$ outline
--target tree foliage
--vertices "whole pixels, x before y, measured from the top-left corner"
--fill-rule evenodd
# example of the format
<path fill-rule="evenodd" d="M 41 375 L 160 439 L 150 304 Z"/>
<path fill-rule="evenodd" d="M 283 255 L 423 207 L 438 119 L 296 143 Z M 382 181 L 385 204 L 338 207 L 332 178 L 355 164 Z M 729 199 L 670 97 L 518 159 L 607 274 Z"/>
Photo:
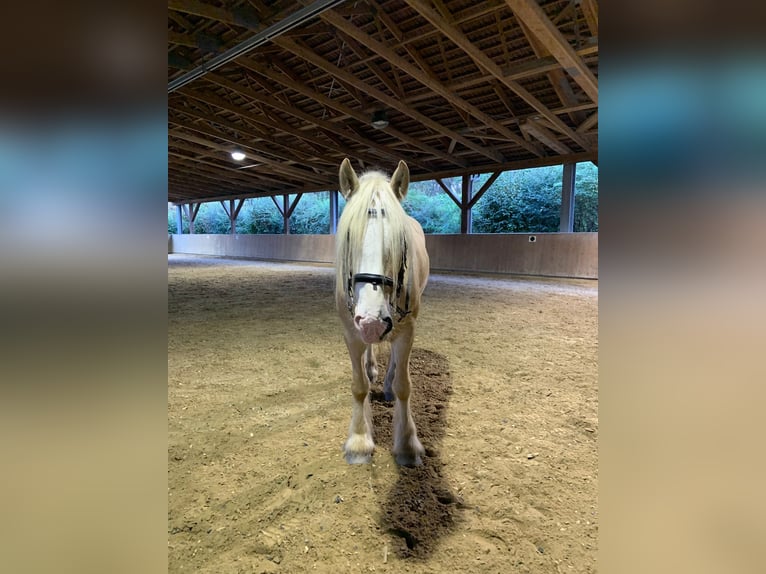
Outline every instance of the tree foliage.
<path fill-rule="evenodd" d="M 550 167 L 503 172 L 472 209 L 474 233 L 555 232 L 559 230 L 563 166 Z M 460 209 L 436 181 L 412 182 L 403 204 L 406 211 L 421 223 L 426 234 L 460 233 Z M 590 162 L 576 164 L 574 232 L 598 231 L 598 169 Z M 245 200 L 236 223 L 236 232 L 242 234 L 277 234 L 283 232 L 283 216 L 270 197 Z M 290 232 L 296 234 L 329 234 L 329 192 L 303 194 L 290 218 Z M 195 233 L 225 234 L 230 232 L 230 221 L 219 201 L 201 204 L 195 223 Z M 461 177 L 442 180 L 458 199 L 461 194 Z M 177 233 L 175 207 L 168 206 L 168 233 Z M 489 173 L 473 177 L 473 190 L 479 190 L 489 177 Z M 183 217 L 184 234 L 189 232 L 188 220 L 184 212 Z M 339 196 L 339 213 L 345 205 L 343 198 Z M 295 195 L 288 197 L 291 202 L 295 199 Z"/>
<path fill-rule="evenodd" d="M 561 198 L 561 166 L 549 168 L 522 170 L 511 172 L 504 172 L 485 193 L 473 208 L 473 231 L 477 233 L 546 232 L 558 231 L 559 225 Z M 479 187 L 481 182 L 476 182 L 474 187 Z"/>
<path fill-rule="evenodd" d="M 576 164 L 575 187 L 574 232 L 597 232 L 599 228 L 598 221 L 598 168 L 590 162 Z"/>
<path fill-rule="evenodd" d="M 452 201 L 436 182 L 428 181 L 412 183 L 403 202 L 404 210 L 419 222 L 427 234 L 439 234 L 460 233 L 460 211 L 456 204 Z"/>

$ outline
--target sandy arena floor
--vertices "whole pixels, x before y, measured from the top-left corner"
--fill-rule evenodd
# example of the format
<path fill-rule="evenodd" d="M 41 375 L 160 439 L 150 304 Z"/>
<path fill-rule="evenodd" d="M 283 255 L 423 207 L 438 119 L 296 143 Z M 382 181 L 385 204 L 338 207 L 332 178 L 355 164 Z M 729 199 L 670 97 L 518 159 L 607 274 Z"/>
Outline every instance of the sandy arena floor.
<path fill-rule="evenodd" d="M 334 273 L 331 267 L 168 255 L 169 572 L 238 573 L 358 573 L 365 572 L 460 573 L 588 573 L 596 571 L 598 515 L 597 400 L 598 318 L 597 281 L 432 275 L 424 295 L 411 364 L 414 417 L 427 454 L 423 468 L 399 470 L 391 457 L 391 405 L 382 400 L 380 380 L 373 389 L 377 449 L 371 465 L 348 466 L 340 453 L 351 415 L 350 366 L 333 300 Z M 384 375 L 387 350 L 382 346 L 380 374 Z"/>

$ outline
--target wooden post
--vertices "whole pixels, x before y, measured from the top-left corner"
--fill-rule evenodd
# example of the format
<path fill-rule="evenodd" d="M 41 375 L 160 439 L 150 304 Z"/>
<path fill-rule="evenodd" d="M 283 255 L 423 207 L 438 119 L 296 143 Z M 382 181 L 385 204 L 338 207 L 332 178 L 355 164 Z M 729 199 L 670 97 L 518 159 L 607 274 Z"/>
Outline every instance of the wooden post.
<path fill-rule="evenodd" d="M 235 202 L 233 199 L 229 201 L 229 207 L 228 212 L 230 223 L 230 234 L 236 234 L 236 229 L 235 227 L 237 215 L 235 212 Z"/>
<path fill-rule="evenodd" d="M 187 216 L 189 220 L 189 234 L 195 234 L 194 226 L 194 222 L 198 213 L 201 203 L 195 203 L 194 202 L 185 205 Z"/>
<path fill-rule="evenodd" d="M 329 208 L 330 210 L 329 216 L 330 226 L 330 234 L 334 235 L 337 231 L 337 226 L 339 215 L 339 203 L 338 190 L 332 190 L 329 192 L 330 200 Z"/>
<path fill-rule="evenodd" d="M 240 211 L 243 205 L 245 200 L 241 199 L 235 204 L 235 200 L 231 199 L 227 208 L 226 202 L 222 200 L 220 202 L 225 212 L 229 218 L 230 222 L 230 234 L 236 234 L 236 221 Z"/>
<path fill-rule="evenodd" d="M 562 190 L 560 220 L 560 232 L 573 232 L 575 192 L 575 180 L 576 164 L 572 163 L 564 164 L 562 178 Z"/>
<path fill-rule="evenodd" d="M 281 206 L 274 196 L 270 196 L 273 202 L 283 217 L 283 233 L 288 234 L 290 233 L 289 223 L 289 219 L 293 213 L 299 202 L 302 197 L 303 193 L 299 193 L 291 204 L 289 201 L 289 195 L 287 194 L 283 195 L 283 205 Z"/>
<path fill-rule="evenodd" d="M 472 231 L 472 213 L 471 209 L 472 179 L 469 175 L 462 175 L 461 198 L 461 202 L 460 206 L 461 212 L 461 234 L 470 234 Z"/>
<path fill-rule="evenodd" d="M 289 201 L 289 194 L 284 194 L 283 197 L 283 207 L 282 211 L 283 219 L 283 234 L 290 234 L 289 221 L 290 214 Z"/>

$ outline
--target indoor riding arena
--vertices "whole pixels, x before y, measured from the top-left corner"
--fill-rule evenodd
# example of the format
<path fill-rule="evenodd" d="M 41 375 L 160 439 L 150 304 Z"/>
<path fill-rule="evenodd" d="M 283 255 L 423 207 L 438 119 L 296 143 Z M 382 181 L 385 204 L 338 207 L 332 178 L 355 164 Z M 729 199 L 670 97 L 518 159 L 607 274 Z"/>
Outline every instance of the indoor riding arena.
<path fill-rule="evenodd" d="M 509 0 L 502 2 L 383 0 L 292 2 L 182 0 L 169 3 L 168 170 L 169 233 L 168 238 L 168 571 L 175 573 L 510 573 L 595 573 L 598 544 L 598 232 L 577 230 L 574 222 L 577 163 L 598 161 L 598 1 Z M 346 157 L 359 175 L 374 169 L 390 175 L 401 160 L 407 164 L 404 185 L 434 180 L 459 211 L 459 231 L 424 235 L 431 273 L 420 300 L 409 364 L 411 413 L 425 452 L 420 466 L 399 466 L 394 459 L 394 403 L 383 394 L 391 343 L 377 343 L 378 372 L 368 394 L 375 446 L 370 464 L 349 464 L 343 454 L 352 415 L 352 367 L 336 300 L 336 232 L 348 198 L 337 170 Z M 475 232 L 472 210 L 504 172 L 561 165 L 559 224 L 554 231 Z M 329 192 L 329 228 L 326 233 L 296 233 L 291 218 L 303 195 Z M 283 232 L 244 231 L 236 226 L 246 199 L 272 199 Z M 227 233 L 207 233 L 196 218 L 203 203 L 222 207 L 231 225 Z M 381 278 L 359 289 L 383 290 L 393 279 L 355 269 L 356 276 Z"/>
<path fill-rule="evenodd" d="M 598 297 L 596 280 L 433 272 L 425 291 L 411 359 L 413 415 L 427 452 L 422 468 L 397 468 L 391 453 L 391 404 L 383 401 L 380 379 L 372 387 L 376 449 L 371 465 L 347 465 L 341 451 L 351 415 L 351 368 L 333 298 L 334 273 L 331 266 L 172 254 L 169 258 L 169 557 L 171 572 L 508 572 L 595 572 L 597 537 L 597 422 Z M 382 363 L 387 350 L 381 345 Z"/>

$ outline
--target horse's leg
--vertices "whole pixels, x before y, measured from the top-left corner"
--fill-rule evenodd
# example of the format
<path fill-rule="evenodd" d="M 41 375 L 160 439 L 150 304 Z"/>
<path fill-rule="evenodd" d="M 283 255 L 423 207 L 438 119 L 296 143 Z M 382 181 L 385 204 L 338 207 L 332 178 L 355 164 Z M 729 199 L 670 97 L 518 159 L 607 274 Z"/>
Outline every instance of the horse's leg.
<path fill-rule="evenodd" d="M 392 389 L 392 385 L 396 367 L 396 363 L 392 347 L 392 351 L 390 355 L 389 362 L 387 370 L 384 381 L 384 388 L 383 386 L 384 397 L 386 401 L 394 401 L 394 394 Z"/>
<path fill-rule="evenodd" d="M 424 449 L 417 436 L 417 430 L 411 413 L 409 400 L 411 386 L 409 368 L 409 361 L 413 338 L 413 325 L 411 324 L 403 326 L 402 330 L 392 344 L 392 359 L 396 365 L 393 377 L 392 386 L 396 399 L 394 406 L 393 422 L 394 426 L 393 437 L 393 454 L 398 465 L 405 466 L 418 466 L 422 464 L 422 457 Z"/>
<path fill-rule="evenodd" d="M 377 362 L 373 345 L 368 345 L 366 353 L 366 372 L 370 382 L 372 385 L 376 382 L 378 373 Z"/>
<path fill-rule="evenodd" d="M 347 337 L 347 345 L 352 365 L 352 390 L 353 400 L 352 415 L 348 438 L 344 446 L 344 452 L 347 462 L 351 464 L 369 463 L 374 449 L 374 444 L 372 434 L 372 416 L 370 402 L 368 393 L 369 389 L 369 383 L 364 366 L 365 344 L 354 337 L 354 338 Z"/>

